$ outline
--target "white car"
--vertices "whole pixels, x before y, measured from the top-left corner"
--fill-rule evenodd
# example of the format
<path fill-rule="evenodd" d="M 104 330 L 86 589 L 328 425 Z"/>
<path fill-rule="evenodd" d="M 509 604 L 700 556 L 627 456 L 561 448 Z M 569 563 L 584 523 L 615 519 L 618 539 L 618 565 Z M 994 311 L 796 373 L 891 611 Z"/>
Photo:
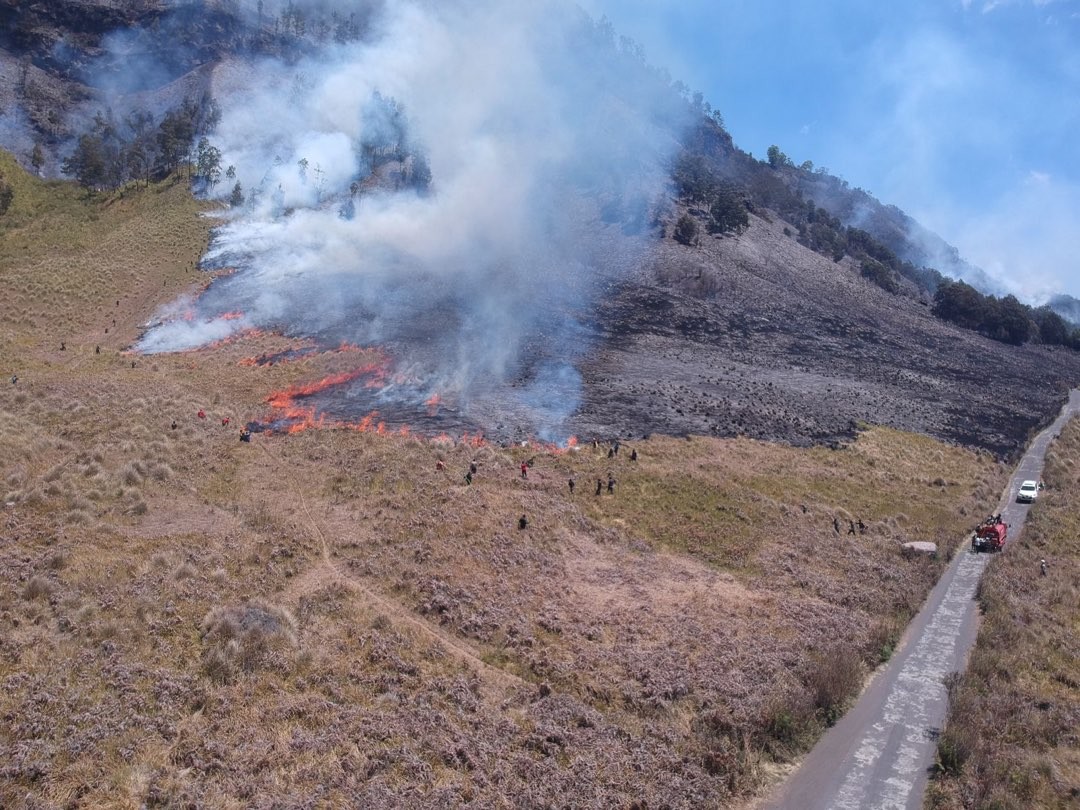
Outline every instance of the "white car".
<path fill-rule="evenodd" d="M 1017 501 L 1027 503 L 1033 502 L 1038 498 L 1039 487 L 1037 482 L 1033 480 L 1027 480 L 1022 483 L 1017 494 Z"/>

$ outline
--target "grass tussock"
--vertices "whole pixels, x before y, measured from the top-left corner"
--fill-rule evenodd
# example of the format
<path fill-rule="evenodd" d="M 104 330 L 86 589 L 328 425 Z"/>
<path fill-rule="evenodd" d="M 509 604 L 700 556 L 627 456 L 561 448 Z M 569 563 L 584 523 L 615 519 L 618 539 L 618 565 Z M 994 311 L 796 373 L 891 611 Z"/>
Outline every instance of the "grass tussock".
<path fill-rule="evenodd" d="M 283 607 L 259 600 L 244 605 L 218 608 L 207 614 L 202 623 L 201 636 L 203 644 L 202 667 L 205 674 L 216 683 L 229 683 L 240 675 L 262 669 L 269 669 L 285 674 L 291 669 L 297 641 L 297 624 L 290 612 Z"/>
<path fill-rule="evenodd" d="M 977 644 L 965 673 L 948 678 L 949 712 L 938 746 L 937 772 L 927 797 L 928 808 L 1074 808 L 1080 799 L 1080 684 L 1076 630 L 1080 622 L 1080 507 L 1073 495 L 1080 483 L 1080 424 L 1072 422 L 1051 448 L 1044 473 L 1045 491 L 1031 511 L 1023 535 L 990 563 L 978 592 L 983 617 Z"/>

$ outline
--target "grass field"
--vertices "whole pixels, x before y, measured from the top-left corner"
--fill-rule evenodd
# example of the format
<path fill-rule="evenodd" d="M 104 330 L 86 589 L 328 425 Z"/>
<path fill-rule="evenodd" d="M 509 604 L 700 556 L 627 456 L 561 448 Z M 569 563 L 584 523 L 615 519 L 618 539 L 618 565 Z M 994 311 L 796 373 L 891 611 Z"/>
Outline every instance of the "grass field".
<path fill-rule="evenodd" d="M 333 430 L 237 441 L 236 424 L 265 414 L 270 391 L 344 370 L 349 354 L 316 354 L 294 363 L 260 367 L 241 361 L 291 345 L 281 336 L 260 335 L 210 350 L 149 357 L 122 355 L 158 305 L 205 283 L 195 266 L 210 225 L 180 183 L 95 197 L 27 177 L 2 160 L 17 197 L 0 242 L 2 384 L 0 388 L 0 718 L 0 807 L 503 806 L 727 806 L 757 793 L 843 710 L 867 672 L 885 658 L 945 563 L 898 553 L 904 540 L 932 540 L 949 550 L 996 504 L 1006 471 L 989 456 L 872 426 L 847 448 L 798 449 L 743 440 L 656 438 L 628 445 L 609 460 L 606 446 L 559 453 Z M 471 487 L 462 478 L 472 460 L 479 468 Z M 848 522 L 859 520 L 866 533 L 847 534 Z"/>
<path fill-rule="evenodd" d="M 1020 538 L 989 565 L 978 595 L 984 618 L 968 670 L 950 684 L 950 711 L 939 747 L 939 772 L 927 797 L 928 808 L 1071 808 L 1080 805 L 1080 577 L 1080 507 L 1074 495 L 1080 483 L 1080 426 L 1073 422 L 1051 447 L 1044 475 L 1046 488 L 1033 508 Z"/>

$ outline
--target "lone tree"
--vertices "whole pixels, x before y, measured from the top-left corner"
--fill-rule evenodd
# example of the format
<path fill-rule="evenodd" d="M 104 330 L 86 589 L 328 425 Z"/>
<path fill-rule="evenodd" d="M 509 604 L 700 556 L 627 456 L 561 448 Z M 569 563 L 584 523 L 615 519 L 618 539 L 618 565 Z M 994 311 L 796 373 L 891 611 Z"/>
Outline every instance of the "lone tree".
<path fill-rule="evenodd" d="M 104 185 L 106 178 L 106 158 L 104 145 L 101 138 L 97 135 L 85 134 L 80 137 L 74 152 L 62 164 L 62 171 L 66 174 L 73 176 L 79 184 L 91 192 Z"/>
<path fill-rule="evenodd" d="M 790 167 L 794 165 L 788 156 L 780 150 L 778 146 L 774 144 L 769 147 L 767 151 L 767 159 L 770 166 L 775 169 L 783 167 Z"/>
<path fill-rule="evenodd" d="M 45 162 L 44 152 L 40 142 L 35 142 L 31 155 L 31 164 L 35 171 L 39 174 Z"/>
<path fill-rule="evenodd" d="M 213 189 L 221 177 L 221 151 L 216 147 L 212 146 L 207 138 L 203 137 L 199 140 L 196 151 L 196 169 L 198 176 L 202 177 Z"/>
<path fill-rule="evenodd" d="M 241 184 L 238 180 L 232 190 L 230 197 L 230 205 L 233 207 L 241 207 L 244 203 L 245 199 Z"/>
<path fill-rule="evenodd" d="M 740 234 L 749 227 L 749 219 L 746 207 L 738 192 L 730 186 L 724 185 L 718 189 L 715 199 L 710 208 L 710 218 L 709 228 L 712 233 L 731 233 Z"/>
<path fill-rule="evenodd" d="M 167 173 L 176 170 L 187 156 L 196 132 L 197 119 L 199 111 L 197 105 L 190 99 L 186 99 L 179 107 L 167 113 L 158 128 L 157 143 L 159 154 L 160 168 Z"/>

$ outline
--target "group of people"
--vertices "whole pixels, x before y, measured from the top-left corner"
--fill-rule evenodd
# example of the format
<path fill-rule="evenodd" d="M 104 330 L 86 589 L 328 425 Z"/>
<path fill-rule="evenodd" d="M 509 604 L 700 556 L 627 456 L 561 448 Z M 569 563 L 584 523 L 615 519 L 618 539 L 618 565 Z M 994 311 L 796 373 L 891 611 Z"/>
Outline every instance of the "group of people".
<path fill-rule="evenodd" d="M 865 534 L 867 529 L 866 525 L 859 517 L 858 521 L 848 520 L 849 525 L 847 535 Z M 839 518 L 834 516 L 833 525 L 835 534 L 841 535 L 841 524 Z"/>
<path fill-rule="evenodd" d="M 250 442 L 252 433 L 249 427 L 245 426 L 240 429 L 239 440 L 242 442 Z M 231 422 L 231 416 L 223 416 L 221 419 L 221 426 L 228 427 Z M 200 408 L 197 412 L 197 418 L 204 421 L 207 417 L 205 410 Z M 171 430 L 178 430 L 178 421 L 174 418 L 171 423 Z"/>
<path fill-rule="evenodd" d="M 609 471 L 606 481 L 602 478 L 596 478 L 595 496 L 601 496 L 605 491 L 609 494 L 614 495 L 617 482 L 613 473 Z M 471 486 L 478 471 L 478 462 L 473 458 L 463 476 L 466 486 Z M 530 468 L 533 464 L 533 459 L 520 461 L 519 472 L 521 480 L 528 480 Z M 609 458 L 615 458 L 621 446 L 617 439 L 610 447 L 608 452 Z M 576 477 L 571 474 L 567 480 L 570 496 L 574 494 L 576 487 Z M 523 530 L 528 527 L 529 521 L 526 514 L 522 514 L 518 519 L 518 529 Z M 436 462 L 436 470 L 441 471 L 446 470 L 446 462 L 440 457 Z M 635 463 L 638 459 L 637 449 L 633 449 L 629 460 Z M 244 442 L 251 439 L 243 437 L 245 433 L 251 434 L 245 429 L 240 437 Z M 599 441 L 594 438 L 593 443 L 595 449 L 599 447 Z"/>

